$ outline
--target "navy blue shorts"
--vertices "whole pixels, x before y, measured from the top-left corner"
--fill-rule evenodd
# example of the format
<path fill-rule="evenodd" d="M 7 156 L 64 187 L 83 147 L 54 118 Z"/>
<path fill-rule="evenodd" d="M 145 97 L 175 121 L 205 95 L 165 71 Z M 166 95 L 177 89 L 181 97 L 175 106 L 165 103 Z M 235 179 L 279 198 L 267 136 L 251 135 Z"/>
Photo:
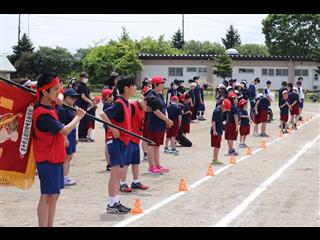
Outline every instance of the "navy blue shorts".
<path fill-rule="evenodd" d="M 110 159 L 110 163 L 111 167 L 119 165 L 122 167 L 125 165 L 126 161 L 126 154 L 127 146 L 119 139 L 112 139 L 107 142 L 108 150 Z"/>
<path fill-rule="evenodd" d="M 131 164 L 140 164 L 140 148 L 139 144 L 134 143 L 130 142 L 129 142 L 126 153 L 126 163 L 125 165 L 129 166 Z"/>
<path fill-rule="evenodd" d="M 199 105 L 197 107 L 197 111 L 205 111 L 205 105 L 202 103 L 203 104 L 199 103 Z"/>
<path fill-rule="evenodd" d="M 299 108 L 303 109 L 304 105 L 304 99 L 301 99 L 299 103 Z"/>
<path fill-rule="evenodd" d="M 64 189 L 64 174 L 63 165 L 62 163 L 58 164 L 53 164 L 46 161 L 41 163 L 36 163 L 38 176 L 40 181 L 40 186 L 41 194 L 60 194 L 60 189 Z"/>
<path fill-rule="evenodd" d="M 69 155 L 70 155 L 76 152 L 76 128 L 74 128 L 69 134 L 67 137 L 69 142 L 69 147 L 66 148 L 66 154 Z"/>

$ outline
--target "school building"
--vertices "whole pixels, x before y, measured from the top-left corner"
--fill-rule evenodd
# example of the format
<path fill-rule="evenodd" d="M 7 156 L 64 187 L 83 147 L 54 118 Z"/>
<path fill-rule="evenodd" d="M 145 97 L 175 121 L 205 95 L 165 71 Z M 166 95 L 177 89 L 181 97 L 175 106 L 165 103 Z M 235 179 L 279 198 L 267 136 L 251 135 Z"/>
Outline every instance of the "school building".
<path fill-rule="evenodd" d="M 320 90 L 319 81 L 319 76 L 315 71 L 320 64 L 320 60 L 314 60 L 308 57 L 298 56 L 270 56 L 244 55 L 233 54 L 230 48 L 227 52 L 232 60 L 232 78 L 237 79 L 239 82 L 245 78 L 249 84 L 254 78 L 259 77 L 261 82 L 258 88 L 265 88 L 267 79 L 272 82 L 272 89 L 279 89 L 282 81 L 285 81 L 294 83 L 300 76 L 304 78 L 303 85 L 304 89 L 309 90 Z M 170 83 L 175 79 L 180 79 L 186 82 L 194 76 L 200 76 L 200 80 L 210 83 L 214 86 L 222 82 L 222 79 L 213 74 L 213 69 L 212 65 L 216 63 L 214 59 L 219 55 L 179 55 L 157 54 L 148 54 L 140 53 L 139 57 L 143 65 L 143 70 L 137 76 L 138 82 L 137 84 L 140 88 L 142 80 L 146 76 L 151 77 L 154 75 L 163 75 L 167 80 L 166 87 L 169 87 Z"/>

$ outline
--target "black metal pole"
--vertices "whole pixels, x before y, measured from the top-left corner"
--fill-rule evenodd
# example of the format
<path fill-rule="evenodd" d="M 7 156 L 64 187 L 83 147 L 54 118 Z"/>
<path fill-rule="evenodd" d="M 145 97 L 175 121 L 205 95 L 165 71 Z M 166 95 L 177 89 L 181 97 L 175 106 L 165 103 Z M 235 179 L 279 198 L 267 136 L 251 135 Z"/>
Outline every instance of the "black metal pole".
<path fill-rule="evenodd" d="M 108 123 L 86 112 L 86 116 L 99 122 L 105 124 L 118 130 L 126 133 L 142 140 L 154 145 L 155 144 L 153 141 L 142 136 L 140 136 L 136 134 L 118 126 L 111 123 Z M 31 93 L 36 94 L 36 91 L 29 88 L 21 85 L 10 80 L 4 78 L 0 76 L 0 80 L 15 86 L 23 90 L 27 91 Z M 62 105 L 69 110 L 76 111 L 76 109 L 65 104 Z"/>

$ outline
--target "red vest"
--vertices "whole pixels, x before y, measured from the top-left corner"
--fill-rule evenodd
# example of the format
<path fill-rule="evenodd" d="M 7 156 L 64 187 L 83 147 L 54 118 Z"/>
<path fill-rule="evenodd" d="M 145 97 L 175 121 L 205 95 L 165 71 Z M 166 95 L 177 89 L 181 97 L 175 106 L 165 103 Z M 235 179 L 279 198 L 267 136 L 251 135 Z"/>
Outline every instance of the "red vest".
<path fill-rule="evenodd" d="M 135 101 L 130 104 L 134 107 L 134 114 L 131 120 L 132 132 L 138 134 L 136 135 L 142 136 L 143 133 L 144 121 L 145 112 L 143 111 L 138 102 L 139 101 Z M 134 143 L 139 144 L 141 140 L 133 136 L 132 135 L 130 141 Z"/>
<path fill-rule="evenodd" d="M 59 121 L 58 116 L 55 109 L 47 109 L 41 106 L 39 106 L 34 110 L 33 115 L 33 126 L 34 130 L 33 143 L 33 148 L 35 157 L 35 161 L 39 163 L 46 161 L 56 164 L 65 162 L 66 154 L 64 139 L 62 134 L 58 133 L 55 135 L 50 132 L 44 132 L 37 129 L 36 122 L 39 116 L 44 114 L 48 114 L 52 116 L 55 120 Z"/>
<path fill-rule="evenodd" d="M 124 115 L 124 120 L 120 123 L 114 120 L 115 119 L 110 119 L 112 124 L 116 125 L 129 131 L 131 131 L 131 112 L 130 103 L 127 108 L 125 101 L 120 97 L 114 102 L 118 102 L 121 103 Z M 122 132 L 124 131 L 118 131 L 120 132 L 120 136 L 119 139 L 126 145 L 128 145 L 130 138 L 131 138 L 129 134 Z M 108 141 L 114 138 L 111 130 L 110 127 L 109 127 L 107 131 L 106 140 Z"/>

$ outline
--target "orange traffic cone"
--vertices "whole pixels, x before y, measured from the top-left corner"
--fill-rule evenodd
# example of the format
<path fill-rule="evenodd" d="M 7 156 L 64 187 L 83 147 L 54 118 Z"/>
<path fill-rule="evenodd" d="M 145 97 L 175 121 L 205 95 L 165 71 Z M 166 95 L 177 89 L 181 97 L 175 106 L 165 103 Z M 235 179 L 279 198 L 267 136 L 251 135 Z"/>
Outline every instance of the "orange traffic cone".
<path fill-rule="evenodd" d="M 210 176 L 214 176 L 214 171 L 211 165 L 209 165 L 207 172 L 207 174 L 205 175 Z"/>
<path fill-rule="evenodd" d="M 132 214 L 139 214 L 143 213 L 143 211 L 141 207 L 141 203 L 140 199 L 135 199 L 134 204 L 133 210 L 132 208 L 130 212 Z"/>
<path fill-rule="evenodd" d="M 261 148 L 266 148 L 266 142 L 264 141 L 262 141 L 260 147 Z"/>
<path fill-rule="evenodd" d="M 180 180 L 178 191 L 178 192 L 182 192 L 187 191 L 187 186 L 185 181 L 182 177 Z"/>
<path fill-rule="evenodd" d="M 253 154 L 252 151 L 251 147 L 248 147 L 246 153 L 246 155 L 252 155 Z"/>
<path fill-rule="evenodd" d="M 279 133 L 279 137 L 282 138 L 283 138 L 283 132 L 281 130 Z"/>
<path fill-rule="evenodd" d="M 234 156 L 231 156 L 229 160 L 229 164 L 236 164 L 236 160 Z"/>

